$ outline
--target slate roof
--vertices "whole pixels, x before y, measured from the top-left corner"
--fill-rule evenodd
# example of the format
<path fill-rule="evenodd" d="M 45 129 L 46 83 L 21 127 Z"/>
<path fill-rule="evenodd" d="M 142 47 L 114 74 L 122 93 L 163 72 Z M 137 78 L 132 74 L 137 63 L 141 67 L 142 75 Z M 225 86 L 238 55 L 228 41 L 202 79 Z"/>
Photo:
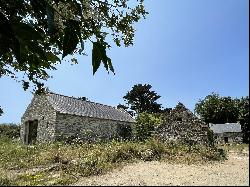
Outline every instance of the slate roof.
<path fill-rule="evenodd" d="M 52 107 L 57 111 L 64 114 L 68 114 L 81 116 L 97 118 L 102 119 L 106 119 L 118 121 L 132 122 L 136 122 L 135 121 L 131 116 L 130 114 L 125 111 L 119 110 L 114 107 L 101 104 L 88 101 L 84 101 L 77 98 L 71 97 L 66 96 L 49 92 L 46 95 L 47 100 L 51 103 Z"/>
<path fill-rule="evenodd" d="M 214 124 L 210 123 L 209 126 L 211 130 L 213 130 L 214 133 L 218 133 L 231 132 L 241 132 L 241 125 L 237 123 L 233 123 L 219 124 Z"/>

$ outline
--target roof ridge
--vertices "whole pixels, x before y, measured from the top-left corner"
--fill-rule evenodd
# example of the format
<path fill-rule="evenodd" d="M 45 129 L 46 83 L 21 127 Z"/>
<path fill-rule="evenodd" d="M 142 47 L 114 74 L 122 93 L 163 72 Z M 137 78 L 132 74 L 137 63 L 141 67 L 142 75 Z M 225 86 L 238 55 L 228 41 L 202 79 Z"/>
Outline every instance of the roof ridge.
<path fill-rule="evenodd" d="M 83 102 L 87 102 L 101 105 L 113 108 L 119 111 L 121 110 L 119 110 L 115 107 L 108 105 L 106 105 L 104 104 L 91 101 L 84 101 L 79 98 L 77 98 L 73 96 L 69 96 L 61 94 L 59 94 L 54 92 L 48 91 L 50 92 L 46 92 L 48 93 L 61 96 L 70 98 L 82 101 Z"/>
<path fill-rule="evenodd" d="M 114 120 L 119 121 L 135 122 L 132 116 L 128 113 L 120 110 L 115 107 L 94 102 L 90 101 L 85 101 L 79 98 L 78 98 L 71 96 L 67 96 L 49 91 L 45 93 L 46 97 L 52 105 L 53 108 L 59 112 L 63 113 L 72 114 L 89 117 L 93 117 L 97 118 Z"/>

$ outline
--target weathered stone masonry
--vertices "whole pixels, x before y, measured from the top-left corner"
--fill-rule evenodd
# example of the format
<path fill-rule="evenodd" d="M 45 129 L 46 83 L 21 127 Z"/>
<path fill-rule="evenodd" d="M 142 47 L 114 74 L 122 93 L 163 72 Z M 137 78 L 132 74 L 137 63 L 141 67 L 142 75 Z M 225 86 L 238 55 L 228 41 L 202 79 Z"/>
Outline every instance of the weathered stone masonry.
<path fill-rule="evenodd" d="M 110 120 L 106 119 L 102 119 L 86 117 L 64 114 L 58 114 L 56 119 L 55 126 L 55 135 L 56 139 L 60 139 L 61 137 L 65 137 L 76 136 L 84 139 L 85 138 L 91 138 L 110 139 L 120 136 L 119 131 L 121 127 L 127 126 L 127 127 L 131 126 L 131 123 L 126 123 L 126 122 Z"/>
<path fill-rule="evenodd" d="M 232 123 L 218 124 L 214 124 L 210 123 L 209 126 L 209 128 L 213 131 L 214 135 L 215 143 L 220 143 L 218 144 L 225 143 L 242 143 L 242 135 L 241 125 L 238 123 Z"/>
<path fill-rule="evenodd" d="M 21 128 L 20 133 L 22 142 L 29 143 L 31 138 L 31 133 L 32 123 L 37 119 L 38 124 L 36 129 L 37 133 L 35 137 L 32 137 L 34 142 L 51 142 L 73 136 L 88 139 L 110 139 L 116 137 L 122 137 L 123 135 L 124 129 L 131 130 L 134 120 L 127 112 L 119 110 L 113 107 L 91 102 L 84 101 L 74 98 L 51 93 L 41 95 L 35 95 L 30 104 L 27 108 L 21 120 Z"/>
<path fill-rule="evenodd" d="M 179 104 L 167 115 L 166 116 L 165 122 L 156 129 L 156 136 L 163 140 L 170 141 L 183 142 L 188 143 L 186 142 L 192 143 L 190 142 L 201 144 L 206 144 L 208 145 L 210 143 L 208 139 L 208 127 L 205 123 L 200 120 L 189 110 L 181 103 L 177 103 Z"/>
<path fill-rule="evenodd" d="M 56 112 L 52 107 L 50 103 L 49 103 L 44 95 L 36 95 L 32 100 L 30 104 L 21 119 L 21 126 L 20 135 L 22 142 L 25 142 L 25 124 L 27 124 L 29 120 L 30 121 L 38 120 L 37 136 L 37 140 L 38 142 L 42 142 L 46 141 L 46 142 L 50 141 L 54 141 L 55 126 L 56 116 Z"/>

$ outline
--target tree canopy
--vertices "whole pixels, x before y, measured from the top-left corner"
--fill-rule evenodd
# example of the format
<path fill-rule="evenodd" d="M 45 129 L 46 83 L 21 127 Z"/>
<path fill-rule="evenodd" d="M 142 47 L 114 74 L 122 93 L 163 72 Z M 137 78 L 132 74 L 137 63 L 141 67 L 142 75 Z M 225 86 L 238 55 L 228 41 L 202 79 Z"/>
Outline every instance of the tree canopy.
<path fill-rule="evenodd" d="M 153 87 L 151 85 L 147 84 L 141 85 L 143 84 L 136 84 L 138 85 L 134 85 L 131 90 L 127 92 L 127 94 L 123 97 L 126 102 L 130 107 L 130 109 L 135 111 L 136 113 L 149 112 L 154 113 L 161 112 L 161 104 L 158 104 L 156 101 L 162 96 L 159 96 L 155 91 L 149 90 Z"/>
<path fill-rule="evenodd" d="M 195 108 L 195 112 L 207 123 L 230 123 L 239 122 L 241 125 L 242 130 L 243 134 L 243 142 L 248 143 L 249 141 L 249 130 L 250 132 L 249 123 L 249 96 L 240 98 L 242 99 L 227 97 L 221 97 L 219 94 L 213 93 L 204 98 L 203 100 L 199 100 L 197 104 L 196 102 Z"/>
<path fill-rule="evenodd" d="M 231 98 L 232 97 L 222 97 L 215 93 L 212 93 L 204 98 L 203 100 L 199 100 L 197 104 L 196 102 L 195 108 L 195 112 L 207 123 L 218 123 L 237 122 L 238 118 L 238 110 L 236 104 L 236 100 Z"/>
<path fill-rule="evenodd" d="M 135 116 L 135 115 L 134 111 L 130 110 L 129 107 L 119 103 L 117 106 L 117 109 L 122 109 L 129 113 L 131 116 Z"/>
<path fill-rule="evenodd" d="M 120 108 L 124 110 L 126 110 L 130 107 L 128 107 L 119 103 L 117 106 L 118 109 L 120 109 Z"/>
<path fill-rule="evenodd" d="M 249 121 L 249 98 L 248 96 L 246 97 L 242 97 L 242 98 L 237 100 L 237 105 L 239 112 L 238 120 L 240 123 L 242 127 L 243 135 L 243 142 L 249 143 L 249 136 L 250 132 Z"/>
<path fill-rule="evenodd" d="M 25 90 L 29 88 L 29 86 L 34 85 L 36 90 L 42 90 L 45 81 L 49 78 L 48 70 L 54 70 L 56 64 L 61 63 L 61 60 L 68 55 L 73 54 L 85 55 L 84 45 L 87 41 L 92 42 L 93 46 L 92 53 L 92 59 L 93 75 L 97 70 L 102 62 L 106 70 L 114 73 L 114 69 L 111 60 L 107 55 L 107 49 L 111 49 L 111 44 L 107 43 L 111 38 L 117 46 L 123 45 L 127 47 L 133 44 L 133 39 L 135 31 L 133 27 L 133 23 L 138 22 L 141 18 L 146 16 L 147 13 L 144 8 L 144 0 L 137 0 L 132 2 L 128 0 L 39 0 L 0 0 L 0 77 L 4 76 L 8 76 L 22 83 Z M 72 57 L 71 61 L 77 64 L 77 59 Z"/>

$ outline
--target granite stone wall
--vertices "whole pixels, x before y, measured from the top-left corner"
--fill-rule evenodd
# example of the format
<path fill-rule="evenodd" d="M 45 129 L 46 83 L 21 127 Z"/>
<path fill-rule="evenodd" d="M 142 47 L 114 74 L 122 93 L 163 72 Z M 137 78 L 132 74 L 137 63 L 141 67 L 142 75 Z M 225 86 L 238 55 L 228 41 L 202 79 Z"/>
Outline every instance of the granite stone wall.
<path fill-rule="evenodd" d="M 57 113 L 57 115 L 55 125 L 55 139 L 57 140 L 64 139 L 68 137 L 78 137 L 82 139 L 91 140 L 96 141 L 94 140 L 101 139 L 109 139 L 121 137 L 122 137 L 125 131 L 126 134 L 126 131 L 130 131 L 132 123 L 126 122 L 117 121 L 105 119 L 92 118 L 88 117 L 78 116 L 74 115 Z"/>
<path fill-rule="evenodd" d="M 224 133 L 214 133 L 214 135 L 215 143 L 219 144 L 230 143 L 242 143 L 243 137 L 242 138 L 242 133 L 240 132 L 226 132 Z"/>
<path fill-rule="evenodd" d="M 54 141 L 55 126 L 54 126 L 56 119 L 56 111 L 55 111 L 47 100 L 45 96 L 46 95 L 35 95 L 30 103 L 21 119 L 21 125 L 20 134 L 21 140 L 24 144 L 26 142 L 25 139 L 25 130 L 27 135 L 27 130 L 24 125 L 30 121 L 38 120 L 37 135 L 37 142 L 47 142 Z"/>
<path fill-rule="evenodd" d="M 29 123 L 36 120 L 38 121 L 36 142 L 51 142 L 65 138 L 74 136 L 75 137 L 79 137 L 83 139 L 90 140 L 102 139 L 123 138 L 128 138 L 130 135 L 133 123 L 104 119 L 93 118 L 81 116 L 67 114 L 63 114 L 55 110 L 51 105 L 47 99 L 45 95 L 35 95 L 30 103 L 21 119 L 21 124 L 20 135 L 22 143 L 27 143 L 29 131 Z"/>
<path fill-rule="evenodd" d="M 162 140 L 169 141 L 179 141 L 185 143 L 191 142 L 195 143 L 204 144 L 208 144 L 209 142 L 208 143 L 207 131 L 202 129 L 203 128 L 199 125 L 189 122 L 180 122 L 176 121 L 178 122 L 166 122 L 158 128 L 156 133 Z"/>
<path fill-rule="evenodd" d="M 166 114 L 165 118 L 164 123 L 159 126 L 156 130 L 155 135 L 161 139 L 165 141 L 176 141 L 186 143 L 200 144 L 204 144 L 208 145 L 209 144 L 208 133 L 208 126 L 196 117 L 192 112 L 185 108 L 184 104 L 179 103 L 169 114 Z"/>

